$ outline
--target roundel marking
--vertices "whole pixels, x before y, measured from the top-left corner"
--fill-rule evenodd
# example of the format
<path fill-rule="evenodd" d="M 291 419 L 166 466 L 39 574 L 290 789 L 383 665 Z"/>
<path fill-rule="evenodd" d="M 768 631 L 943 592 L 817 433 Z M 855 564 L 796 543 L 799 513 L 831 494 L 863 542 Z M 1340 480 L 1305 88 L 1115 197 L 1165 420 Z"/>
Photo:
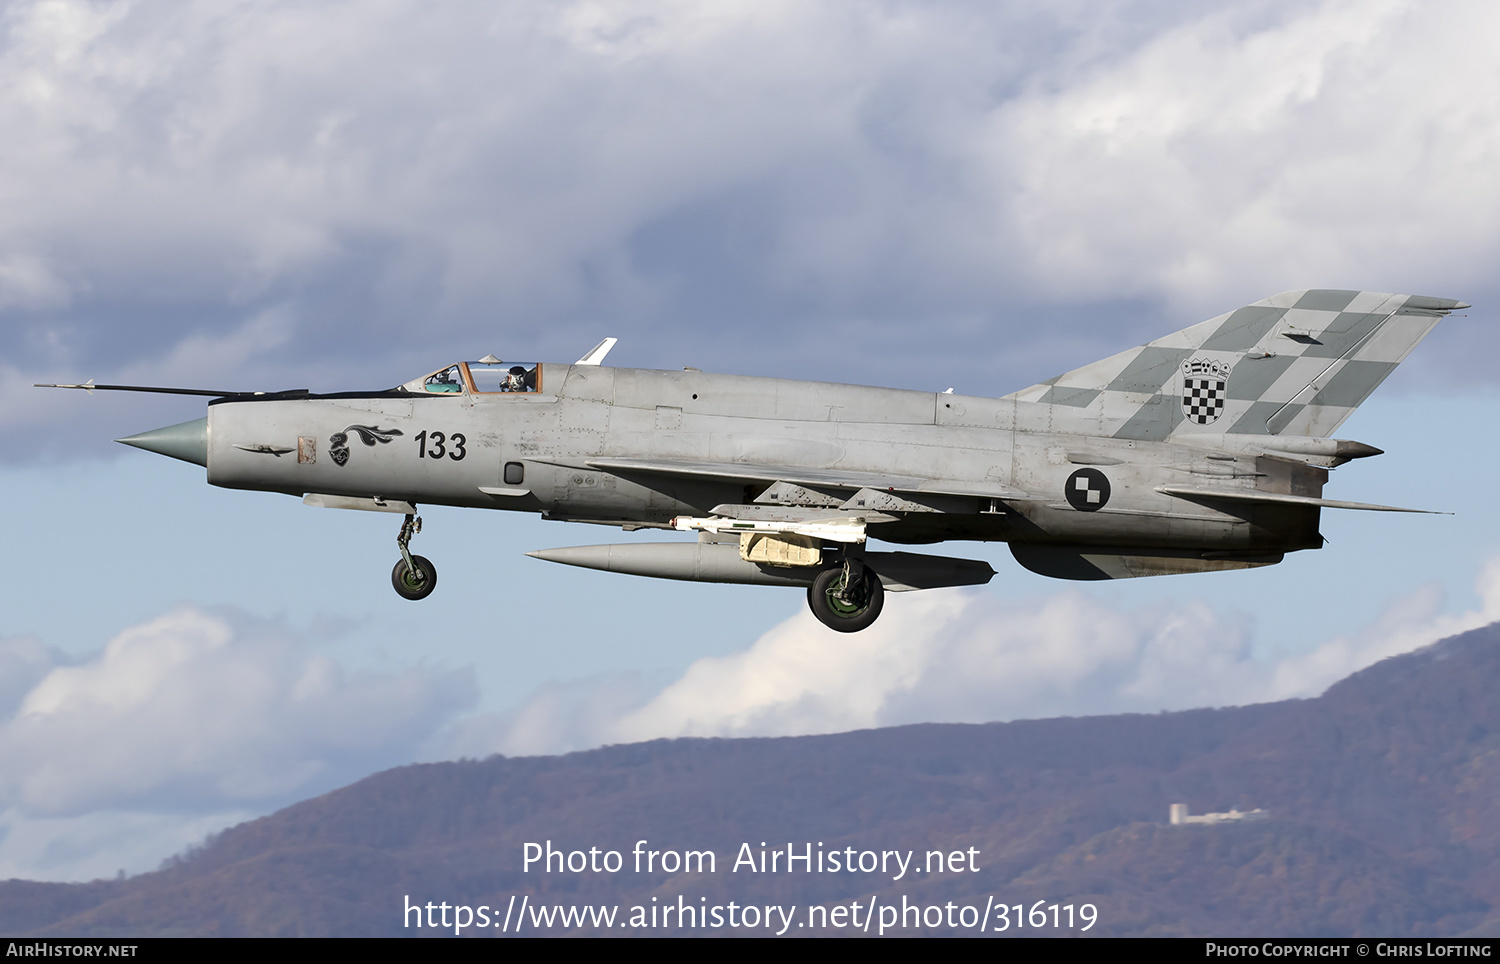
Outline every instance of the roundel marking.
<path fill-rule="evenodd" d="M 1069 476 L 1065 485 L 1065 496 L 1069 504 L 1077 510 L 1088 512 L 1096 511 L 1104 506 L 1110 498 L 1111 486 L 1106 476 L 1099 470 L 1092 468 L 1083 468 L 1074 472 Z"/>

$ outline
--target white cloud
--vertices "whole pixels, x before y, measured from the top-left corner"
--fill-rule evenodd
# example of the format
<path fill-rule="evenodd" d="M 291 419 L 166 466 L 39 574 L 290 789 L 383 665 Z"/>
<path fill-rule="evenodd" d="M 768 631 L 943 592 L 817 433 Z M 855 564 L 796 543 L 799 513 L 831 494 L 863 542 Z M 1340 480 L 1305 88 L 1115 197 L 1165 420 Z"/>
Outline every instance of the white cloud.
<path fill-rule="evenodd" d="M 8 638 L 0 638 L 0 720 L 9 718 L 29 691 L 52 669 L 59 659 L 59 654 L 50 650 L 32 635 Z"/>
<path fill-rule="evenodd" d="M 42 665 L 34 641 L 10 640 L 0 647 L 0 670 L 9 689 L 26 689 L 0 724 L 0 822 L 9 829 L 0 860 L 47 877 L 85 861 L 142 869 L 129 842 L 91 855 L 79 840 L 109 839 L 99 826 L 142 825 L 157 844 L 325 791 L 382 767 L 406 763 L 435 730 L 476 698 L 470 673 L 412 669 L 391 677 L 348 673 L 284 629 L 239 615 L 184 607 L 119 634 L 96 656 L 73 665 Z"/>
<path fill-rule="evenodd" d="M 1357 633 L 1332 639 L 1307 651 L 1266 659 L 1251 656 L 1252 621 L 1243 613 L 1219 613 L 1198 602 L 1122 610 L 1070 589 L 1026 602 L 1002 603 L 976 591 L 948 590 L 889 596 L 881 620 L 862 633 L 838 637 L 804 613 L 777 626 L 744 652 L 696 661 L 681 678 L 646 700 L 611 679 L 575 684 L 559 714 L 559 692 L 549 687 L 514 715 L 469 721 L 463 751 L 532 754 L 665 737 L 798 735 L 921 722 L 972 722 L 1187 709 L 1315 696 L 1336 681 L 1379 660 L 1500 619 L 1500 559 L 1487 565 L 1477 581 L 1482 604 L 1465 614 L 1443 614 L 1441 592 L 1427 586 L 1399 600 Z"/>
<path fill-rule="evenodd" d="M 1474 582 L 1480 601 L 1478 608 L 1457 614 L 1442 613 L 1443 593 L 1436 585 L 1427 585 L 1406 596 L 1394 599 L 1374 622 L 1352 635 L 1335 637 L 1308 653 L 1286 657 L 1275 662 L 1275 672 L 1266 685 L 1266 699 L 1313 695 L 1344 676 L 1384 658 L 1406 652 L 1442 639 L 1500 621 L 1500 557 L 1487 562 Z"/>
<path fill-rule="evenodd" d="M 1133 291 L 1202 304 L 1219 303 L 1230 293 L 1314 285 L 1382 288 L 1419 280 L 1461 286 L 1483 281 L 1476 271 L 1493 260 L 1500 193 L 1491 174 L 1500 146 L 1500 80 L 1484 54 L 1500 37 L 1500 12 L 1491 5 L 1461 0 L 1418 5 L 1396 0 L 1329 0 L 1280 8 L 1268 23 L 1260 5 L 1238 4 L 1152 38 L 1127 55 L 1018 98 L 997 112 L 991 132 L 997 172 L 1015 199 L 1009 210 L 1039 280 L 1093 297 Z"/>
<path fill-rule="evenodd" d="M 482 758 L 498 753 L 523 755 L 586 747 L 616 741 L 603 735 L 615 733 L 617 721 L 647 702 L 653 693 L 633 673 L 610 676 L 597 676 L 563 683 L 549 682 L 538 688 L 522 705 L 510 711 L 473 716 L 460 721 L 434 739 L 425 750 L 427 759 Z"/>

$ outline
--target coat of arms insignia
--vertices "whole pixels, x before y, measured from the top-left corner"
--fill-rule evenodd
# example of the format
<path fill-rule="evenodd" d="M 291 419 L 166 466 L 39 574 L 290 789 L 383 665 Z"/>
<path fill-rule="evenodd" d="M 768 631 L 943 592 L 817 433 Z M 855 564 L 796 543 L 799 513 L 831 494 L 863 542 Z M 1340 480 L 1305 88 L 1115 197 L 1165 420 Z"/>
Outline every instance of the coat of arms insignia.
<path fill-rule="evenodd" d="M 1184 413 L 1189 420 L 1200 425 L 1213 423 L 1222 413 L 1225 403 L 1227 381 L 1231 370 L 1228 364 L 1216 360 L 1200 358 L 1182 362 L 1183 386 L 1182 405 Z"/>

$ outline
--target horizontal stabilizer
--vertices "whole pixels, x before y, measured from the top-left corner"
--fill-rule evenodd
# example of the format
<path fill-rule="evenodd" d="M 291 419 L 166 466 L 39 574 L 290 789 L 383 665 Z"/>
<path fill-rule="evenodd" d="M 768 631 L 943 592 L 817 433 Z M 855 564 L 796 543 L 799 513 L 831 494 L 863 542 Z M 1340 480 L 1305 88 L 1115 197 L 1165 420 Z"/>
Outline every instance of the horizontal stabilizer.
<path fill-rule="evenodd" d="M 1157 492 L 1194 501 L 1234 501 L 1273 504 L 1313 506 L 1331 508 L 1429 514 L 1453 514 L 1434 510 L 1424 510 L 1319 498 L 1299 495 L 1266 492 L 1250 489 L 1223 489 L 1168 485 L 1155 488 Z"/>

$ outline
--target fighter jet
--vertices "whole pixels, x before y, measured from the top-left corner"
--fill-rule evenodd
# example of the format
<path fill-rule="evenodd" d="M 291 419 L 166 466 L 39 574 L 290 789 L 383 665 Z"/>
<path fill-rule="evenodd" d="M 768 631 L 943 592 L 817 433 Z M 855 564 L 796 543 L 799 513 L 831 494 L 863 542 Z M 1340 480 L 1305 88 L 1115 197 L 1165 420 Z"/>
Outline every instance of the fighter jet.
<path fill-rule="evenodd" d="M 401 514 L 393 588 L 406 599 L 425 599 L 438 584 L 435 565 L 409 549 L 422 503 L 535 512 L 547 519 L 689 533 L 698 539 L 546 549 L 528 553 L 538 559 L 601 570 L 679 580 L 801 587 L 820 622 L 841 633 L 862 630 L 880 614 L 885 592 L 984 584 L 996 573 L 986 561 L 870 548 L 871 541 L 907 546 L 954 540 L 1005 541 L 1022 567 L 1051 577 L 1096 580 L 1249 568 L 1279 563 L 1287 552 L 1319 548 L 1322 509 L 1420 511 L 1323 498 L 1329 469 L 1381 450 L 1331 435 L 1447 313 L 1469 305 L 1450 299 L 1318 288 L 1283 293 L 999 398 L 708 373 L 605 367 L 611 337 L 571 365 L 483 358 L 449 365 L 389 390 L 316 394 L 305 390 L 257 393 L 92 384 L 43 386 L 208 395 L 207 416 L 117 441 L 206 467 L 210 485 L 287 493 L 317 506 Z"/>

